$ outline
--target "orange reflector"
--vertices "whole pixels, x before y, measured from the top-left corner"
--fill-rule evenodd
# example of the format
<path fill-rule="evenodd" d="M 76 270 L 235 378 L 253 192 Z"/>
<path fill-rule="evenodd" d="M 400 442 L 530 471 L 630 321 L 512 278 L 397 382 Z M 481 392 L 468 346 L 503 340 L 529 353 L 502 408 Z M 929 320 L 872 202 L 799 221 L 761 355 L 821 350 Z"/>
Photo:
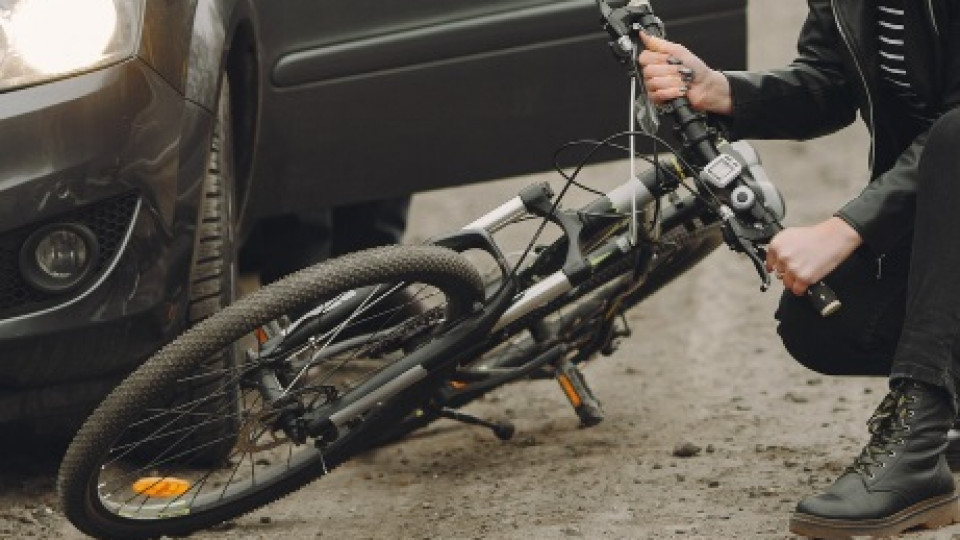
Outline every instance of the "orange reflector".
<path fill-rule="evenodd" d="M 263 327 L 259 327 L 254 332 L 257 340 L 261 345 L 267 342 L 269 338 L 266 332 Z"/>
<path fill-rule="evenodd" d="M 573 407 L 578 407 L 581 403 L 581 399 L 568 377 L 565 375 L 558 376 L 558 381 Z"/>
<path fill-rule="evenodd" d="M 449 383 L 452 388 L 459 390 L 467 387 L 467 383 L 460 381 L 450 381 Z"/>
<path fill-rule="evenodd" d="M 182 495 L 188 491 L 191 486 L 190 482 L 180 479 L 168 477 L 144 477 L 134 482 L 133 489 L 136 493 L 150 497 L 163 498 L 172 498 Z"/>

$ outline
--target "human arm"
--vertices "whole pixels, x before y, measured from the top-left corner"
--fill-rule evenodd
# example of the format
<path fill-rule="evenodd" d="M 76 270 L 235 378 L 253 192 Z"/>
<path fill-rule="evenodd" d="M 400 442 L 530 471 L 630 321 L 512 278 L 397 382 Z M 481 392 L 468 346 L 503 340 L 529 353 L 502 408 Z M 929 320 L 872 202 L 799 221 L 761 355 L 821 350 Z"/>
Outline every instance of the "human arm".
<path fill-rule="evenodd" d="M 798 295 L 803 295 L 811 284 L 819 282 L 855 251 L 863 243 L 860 234 L 845 221 L 835 216 L 811 226 L 786 228 L 773 238 L 767 248 L 766 266 L 768 271 L 774 272 L 787 289 Z"/>
<path fill-rule="evenodd" d="M 919 163 L 927 140 L 927 131 L 917 136 L 914 140 L 899 156 L 894 164 L 868 184 L 857 197 L 845 204 L 835 215 L 846 222 L 862 236 L 865 243 L 875 255 L 879 256 L 888 252 L 908 235 L 912 234 L 912 226 L 915 216 L 916 194 L 919 181 Z"/>
<path fill-rule="evenodd" d="M 772 240 L 767 252 L 767 268 L 781 275 L 785 286 L 797 294 L 802 294 L 810 283 L 818 281 L 827 275 L 859 246 L 863 243 L 877 258 L 889 252 L 912 233 L 915 216 L 916 194 L 919 178 L 919 163 L 927 138 L 926 132 L 917 137 L 913 142 L 898 158 L 893 166 L 868 184 L 860 194 L 845 205 L 831 218 L 811 227 L 793 227 L 785 229 Z"/>
<path fill-rule="evenodd" d="M 638 58 L 647 88 L 655 102 L 661 103 L 684 94 L 695 108 L 710 113 L 723 127 L 731 139 L 751 138 L 764 139 L 807 139 L 833 132 L 852 123 L 856 116 L 857 104 L 855 86 L 860 83 L 856 79 L 851 83 L 842 57 L 843 43 L 836 29 L 829 2 L 811 1 L 810 12 L 800 34 L 797 58 L 789 65 L 780 69 L 737 72 L 723 72 L 712 69 L 691 52 L 680 45 L 641 34 L 645 49 Z M 684 67 L 694 70 L 694 81 L 682 81 L 678 66 L 667 64 L 670 56 L 680 59 Z M 680 90 L 687 85 L 686 92 Z"/>

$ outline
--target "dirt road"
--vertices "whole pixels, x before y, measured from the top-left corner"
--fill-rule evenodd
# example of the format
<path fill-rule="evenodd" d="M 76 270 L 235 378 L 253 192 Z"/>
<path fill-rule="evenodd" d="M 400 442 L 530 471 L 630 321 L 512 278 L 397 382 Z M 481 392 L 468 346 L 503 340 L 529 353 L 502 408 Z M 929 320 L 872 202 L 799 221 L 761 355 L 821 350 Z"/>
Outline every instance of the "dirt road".
<path fill-rule="evenodd" d="M 790 539 L 785 523 L 796 500 L 826 485 L 849 461 L 864 441 L 864 422 L 884 392 L 884 381 L 819 376 L 793 364 L 782 349 L 771 322 L 778 291 L 762 293 L 747 261 L 724 249 L 629 315 L 634 333 L 615 354 L 589 365 L 585 373 L 605 406 L 608 419 L 594 428 L 582 429 L 557 387 L 549 381 L 518 384 L 501 390 L 469 410 L 483 416 L 513 420 L 519 429 L 513 441 L 501 442 L 484 430 L 441 422 L 405 443 L 371 452 L 286 500 L 214 530 L 193 535 L 199 539 L 310 538 L 363 539 L 529 539 L 552 538 L 627 539 Z M 765 143 L 758 145 L 773 177 L 779 181 L 788 201 L 788 223 L 797 224 L 823 218 L 860 188 L 865 178 L 866 132 L 859 126 L 816 143 Z M 57 509 L 52 482 L 58 448 L 32 446 L 0 455 L 0 538 L 79 538 Z M 411 241 L 460 225 L 528 182 L 552 176 L 539 175 L 417 197 Z M 751 4 L 751 63 L 755 68 L 788 62 L 806 3 L 798 1 L 754 0 Z M 590 169 L 591 182 L 608 186 L 626 177 L 623 163 Z M 910 534 L 909 539 L 960 539 L 960 525 L 942 531 Z"/>

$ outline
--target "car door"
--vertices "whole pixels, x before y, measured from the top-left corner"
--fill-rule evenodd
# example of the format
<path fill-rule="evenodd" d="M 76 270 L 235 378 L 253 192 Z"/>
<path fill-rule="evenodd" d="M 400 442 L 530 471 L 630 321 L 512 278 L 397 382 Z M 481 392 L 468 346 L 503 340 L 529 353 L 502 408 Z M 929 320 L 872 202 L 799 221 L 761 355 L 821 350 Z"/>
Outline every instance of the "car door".
<path fill-rule="evenodd" d="M 555 149 L 570 139 L 605 136 L 624 127 L 628 88 L 622 69 L 611 57 L 594 0 L 261 0 L 257 2 L 264 86 L 255 172 L 260 214 L 306 207 L 324 206 L 548 169 Z M 744 67 L 744 0 L 673 0 L 662 7 L 679 33 L 720 61 L 725 50 L 727 67 Z M 727 47 L 708 47 L 723 39 L 728 40 Z"/>

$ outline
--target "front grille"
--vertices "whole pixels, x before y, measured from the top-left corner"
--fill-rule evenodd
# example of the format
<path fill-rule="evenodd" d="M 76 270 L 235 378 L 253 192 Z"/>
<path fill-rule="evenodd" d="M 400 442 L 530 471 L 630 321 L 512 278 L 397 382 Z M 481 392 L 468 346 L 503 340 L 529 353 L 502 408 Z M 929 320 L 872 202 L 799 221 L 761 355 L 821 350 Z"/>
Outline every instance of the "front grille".
<path fill-rule="evenodd" d="M 22 245 L 29 235 L 40 227 L 51 223 L 70 222 L 83 224 L 95 234 L 99 243 L 100 251 L 92 276 L 99 276 L 118 253 L 133 219 L 139 195 L 132 192 L 74 210 L 51 219 L 0 234 L 0 319 L 44 309 L 64 301 L 80 292 L 74 291 L 65 294 L 55 295 L 38 291 L 29 286 L 19 271 L 19 253 Z"/>

